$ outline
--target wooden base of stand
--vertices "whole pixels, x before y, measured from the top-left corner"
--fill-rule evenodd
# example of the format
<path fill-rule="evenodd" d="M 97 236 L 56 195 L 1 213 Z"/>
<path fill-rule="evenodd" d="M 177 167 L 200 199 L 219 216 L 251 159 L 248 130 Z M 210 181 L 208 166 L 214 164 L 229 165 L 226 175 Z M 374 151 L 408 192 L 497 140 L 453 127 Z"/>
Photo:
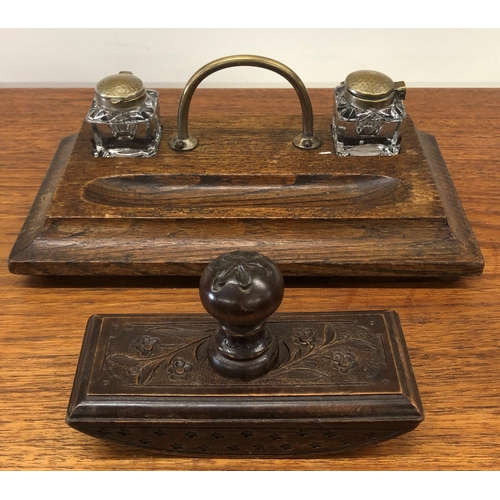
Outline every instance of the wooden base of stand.
<path fill-rule="evenodd" d="M 170 150 L 165 131 L 158 156 L 147 159 L 119 158 L 94 158 L 91 147 L 91 132 L 85 123 L 78 135 L 63 140 L 9 259 L 9 268 L 12 273 L 42 275 L 199 275 L 212 258 L 235 249 L 258 251 L 271 258 L 286 276 L 373 276 L 457 278 L 482 273 L 484 262 L 434 137 L 418 132 L 409 119 L 401 154 L 394 157 L 336 157 L 330 133 L 331 116 L 318 116 L 315 123 L 324 144 L 318 149 L 306 151 L 292 146 L 291 139 L 302 124 L 299 115 L 272 119 L 261 117 L 238 118 L 232 121 L 227 117 L 193 122 L 190 127 L 200 142 L 195 150 L 184 152 Z"/>
<path fill-rule="evenodd" d="M 422 408 L 397 314 L 389 311 L 366 311 L 347 313 L 302 314 L 276 314 L 269 319 L 268 326 L 279 342 L 279 360 L 277 366 L 265 375 L 248 382 L 222 377 L 213 370 L 207 360 L 207 343 L 217 324 L 209 315 L 172 315 L 92 316 L 88 323 L 67 416 L 67 424 L 91 436 L 177 456 L 244 456 L 267 457 L 320 456 L 386 440 L 414 429 L 423 419 Z"/>

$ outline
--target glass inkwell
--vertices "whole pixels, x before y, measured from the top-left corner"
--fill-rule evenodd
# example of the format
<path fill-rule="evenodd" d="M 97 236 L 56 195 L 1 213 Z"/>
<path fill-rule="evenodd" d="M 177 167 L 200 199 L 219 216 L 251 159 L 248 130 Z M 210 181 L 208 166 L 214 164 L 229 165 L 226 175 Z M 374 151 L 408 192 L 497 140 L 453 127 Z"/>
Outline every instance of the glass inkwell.
<path fill-rule="evenodd" d="M 117 74 L 106 77 L 97 83 L 92 105 L 87 114 L 86 121 L 92 125 L 93 137 L 94 155 L 98 157 L 151 157 L 157 153 L 161 136 L 161 125 L 159 107 L 159 95 L 157 91 L 144 88 L 143 82 L 129 71 L 123 71 Z"/>
<path fill-rule="evenodd" d="M 367 70 L 351 72 L 342 83 L 335 88 L 335 100 L 332 131 L 337 155 L 342 156 L 392 156 L 399 154 L 405 120 L 407 116 L 403 101 L 406 95 L 406 87 L 403 81 L 395 82 L 383 73 Z"/>

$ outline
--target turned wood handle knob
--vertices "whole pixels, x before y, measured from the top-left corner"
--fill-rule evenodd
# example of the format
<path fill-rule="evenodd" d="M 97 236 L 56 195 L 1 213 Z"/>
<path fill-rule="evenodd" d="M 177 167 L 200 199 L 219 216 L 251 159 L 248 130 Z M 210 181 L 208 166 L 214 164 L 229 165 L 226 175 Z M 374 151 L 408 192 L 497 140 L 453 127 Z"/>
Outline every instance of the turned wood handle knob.
<path fill-rule="evenodd" d="M 268 258 L 256 252 L 236 251 L 222 255 L 209 264 L 202 274 L 200 282 L 200 299 L 207 312 L 219 321 L 219 326 L 209 344 L 209 360 L 216 371 L 225 376 L 247 379 L 262 375 L 271 369 L 277 360 L 278 350 L 277 342 L 266 326 L 266 320 L 280 306 L 284 292 L 283 277 L 278 267 Z"/>

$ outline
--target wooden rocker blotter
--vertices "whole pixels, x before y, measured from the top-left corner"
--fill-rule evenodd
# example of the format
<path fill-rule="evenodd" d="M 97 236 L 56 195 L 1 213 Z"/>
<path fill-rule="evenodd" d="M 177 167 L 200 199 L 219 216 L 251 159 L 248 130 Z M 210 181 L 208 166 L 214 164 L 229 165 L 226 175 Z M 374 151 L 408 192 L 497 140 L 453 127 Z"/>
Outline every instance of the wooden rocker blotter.
<path fill-rule="evenodd" d="M 8 261 L 12 273 L 43 275 L 199 275 L 216 256 L 236 248 L 260 251 L 272 258 L 286 276 L 387 276 L 455 278 L 482 273 L 484 261 L 434 137 L 418 131 L 408 117 L 400 153 L 394 156 L 337 157 L 331 132 L 332 116 L 316 116 L 316 135 L 310 98 L 299 76 L 281 63 L 258 56 L 232 56 L 212 62 L 199 70 L 188 83 L 180 100 L 176 136 L 168 142 L 173 134 L 165 127 L 157 155 L 151 158 L 94 158 L 90 125 L 85 122 L 78 134 L 63 139 Z M 271 117 L 209 118 L 190 123 L 199 140 L 188 134 L 188 115 L 190 100 L 199 83 L 208 75 L 223 68 L 246 65 L 267 68 L 285 77 L 296 90 L 302 108 L 302 134 L 300 117 L 280 116 Z"/>
<path fill-rule="evenodd" d="M 423 420 L 423 411 L 397 313 L 390 311 L 276 314 L 267 319 L 280 305 L 283 295 L 283 277 L 273 261 L 255 252 L 237 251 L 217 257 L 203 272 L 200 284 L 201 301 L 210 315 L 95 315 L 89 319 L 68 410 L 67 424 L 91 436 L 177 456 L 305 457 L 326 455 L 387 440 L 412 430 Z"/>

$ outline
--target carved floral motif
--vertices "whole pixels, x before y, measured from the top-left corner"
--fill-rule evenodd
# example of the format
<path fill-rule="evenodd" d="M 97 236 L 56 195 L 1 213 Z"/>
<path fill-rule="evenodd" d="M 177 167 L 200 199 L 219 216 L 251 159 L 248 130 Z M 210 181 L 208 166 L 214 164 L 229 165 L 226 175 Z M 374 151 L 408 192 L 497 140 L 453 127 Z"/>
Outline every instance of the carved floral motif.
<path fill-rule="evenodd" d="M 158 373 L 163 384 L 174 383 L 179 383 L 190 377 L 193 371 L 194 362 L 189 362 L 181 353 L 189 351 L 193 344 L 197 344 L 206 340 L 207 336 L 199 337 L 206 330 L 194 331 L 180 329 L 157 328 L 153 327 L 146 334 L 135 337 L 126 345 L 122 345 L 119 339 L 127 336 L 127 332 L 122 332 L 122 336 L 110 338 L 108 345 L 109 354 L 104 361 L 103 368 L 112 374 L 114 378 L 121 385 L 149 385 L 158 383 Z M 133 331 L 133 324 L 128 327 Z"/>
<path fill-rule="evenodd" d="M 329 322 L 320 324 L 316 329 L 309 327 L 297 329 L 293 333 L 291 341 L 283 340 L 282 344 L 288 350 L 289 356 L 273 371 L 268 376 L 272 378 L 281 378 L 286 377 L 295 381 L 299 379 L 305 381 L 313 379 L 316 381 L 324 379 L 333 384 L 335 380 L 333 369 L 339 375 L 348 377 L 337 380 L 340 384 L 347 382 L 354 384 L 365 384 L 379 372 L 380 367 L 385 365 L 378 337 L 374 335 L 369 329 L 350 322 Z M 364 370 L 358 370 L 362 363 Z"/>
<path fill-rule="evenodd" d="M 158 353 L 159 349 L 159 339 L 154 337 L 150 337 L 145 335 L 139 338 L 134 344 L 135 350 L 143 357 L 150 357 Z"/>
<path fill-rule="evenodd" d="M 278 387 L 307 385 L 312 382 L 330 387 L 337 385 L 370 385 L 386 365 L 384 349 L 379 336 L 368 327 L 347 321 L 315 322 L 295 324 L 291 333 L 287 323 L 268 323 L 268 327 L 277 338 L 279 345 L 279 363 L 273 370 L 252 382 L 260 386 Z M 126 332 L 109 340 L 103 367 L 120 386 L 143 385 L 163 387 L 168 386 L 182 386 L 187 379 L 192 386 L 218 386 L 221 377 L 214 372 L 207 360 L 208 341 L 214 328 L 204 324 L 197 330 L 187 330 L 182 328 L 154 326 L 136 337 Z M 241 384 L 238 380 L 226 379 L 225 387 L 236 387 Z M 134 326 L 130 325 L 127 330 L 134 331 Z"/>
<path fill-rule="evenodd" d="M 169 378 L 172 380 L 182 379 L 186 379 L 193 368 L 191 364 L 179 358 L 173 360 L 171 364 L 168 368 Z"/>
<path fill-rule="evenodd" d="M 332 361 L 337 370 L 341 373 L 345 374 L 356 365 L 356 360 L 354 355 L 348 352 L 344 353 L 339 352 L 333 355 Z"/>
<path fill-rule="evenodd" d="M 273 271 L 265 260 L 257 256 L 252 255 L 252 260 L 247 257 L 248 252 L 234 252 L 225 255 L 215 260 L 211 266 L 217 273 L 213 280 L 211 287 L 212 291 L 218 291 L 222 288 L 229 282 L 236 282 L 242 291 L 248 291 L 251 287 L 255 276 L 264 276 L 269 277 L 273 275 Z"/>
<path fill-rule="evenodd" d="M 312 348 L 316 342 L 316 332 L 311 328 L 304 329 L 300 329 L 295 331 L 292 339 L 292 343 L 300 346 Z"/>

